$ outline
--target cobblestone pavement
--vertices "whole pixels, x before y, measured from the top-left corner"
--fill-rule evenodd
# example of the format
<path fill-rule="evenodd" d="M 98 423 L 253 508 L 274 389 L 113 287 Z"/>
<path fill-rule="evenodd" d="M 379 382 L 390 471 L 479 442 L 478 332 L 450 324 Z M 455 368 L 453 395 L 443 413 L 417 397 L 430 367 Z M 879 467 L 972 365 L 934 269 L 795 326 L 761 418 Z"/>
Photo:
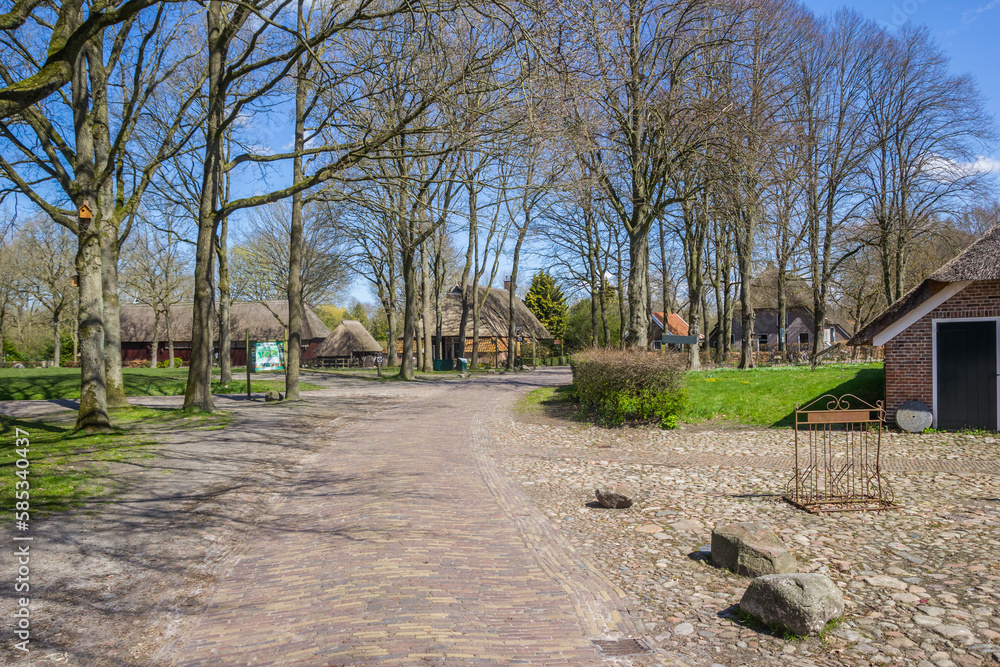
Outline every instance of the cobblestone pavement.
<path fill-rule="evenodd" d="M 651 642 L 662 665 L 866 665 L 971 666 L 1000 663 L 1000 448 L 995 435 L 936 434 L 932 435 L 885 434 L 882 460 L 901 510 L 877 513 L 846 513 L 818 516 L 796 510 L 779 499 L 791 474 L 794 450 L 792 430 L 708 425 L 664 432 L 658 429 L 604 429 L 532 412 L 512 415 L 508 405 L 496 405 L 489 425 L 495 453 L 507 474 L 548 517 L 550 529 L 617 588 L 639 634 Z M 750 580 L 711 566 L 706 554 L 714 524 L 750 520 L 771 527 L 794 550 L 803 570 L 825 572 L 843 591 L 847 608 L 844 621 L 822 639 L 786 639 L 739 621 L 734 609 Z M 639 487 L 641 500 L 628 510 L 605 510 L 592 506 L 594 487 L 611 481 Z M 570 381 L 567 373 L 549 379 Z"/>
<path fill-rule="evenodd" d="M 490 435 L 492 407 L 546 381 L 545 373 L 410 386 L 414 399 L 331 434 L 330 444 L 308 460 L 294 487 L 216 588 L 208 605 L 160 655 L 180 665 L 302 664 L 319 665 L 408 664 L 525 664 L 582 666 L 607 664 L 589 639 L 617 639 L 636 633 L 620 591 L 577 555 L 521 490 L 502 475 Z M 643 657 L 623 660 L 636 664 L 651 664 Z"/>

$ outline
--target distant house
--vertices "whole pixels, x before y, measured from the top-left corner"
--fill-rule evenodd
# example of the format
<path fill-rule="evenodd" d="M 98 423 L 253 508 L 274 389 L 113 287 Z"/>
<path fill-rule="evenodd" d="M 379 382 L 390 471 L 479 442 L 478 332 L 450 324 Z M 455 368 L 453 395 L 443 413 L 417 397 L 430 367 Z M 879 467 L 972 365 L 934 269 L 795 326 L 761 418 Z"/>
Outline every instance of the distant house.
<path fill-rule="evenodd" d="M 324 364 L 351 366 L 362 366 L 365 357 L 378 354 L 382 351 L 382 347 L 371 335 L 358 320 L 343 320 L 333 331 L 330 335 L 317 346 L 313 353 L 316 360 Z"/>
<path fill-rule="evenodd" d="M 1000 229 L 998 225 L 895 302 L 856 334 L 848 344 L 883 346 L 885 359 L 885 406 L 888 418 L 893 419 L 900 404 L 909 401 L 920 401 L 932 410 L 934 427 L 942 429 L 977 428 L 1000 431 L 1000 331 Z"/>
<path fill-rule="evenodd" d="M 478 297 L 481 301 L 478 353 L 484 363 L 488 360 L 498 365 L 506 362 L 509 351 L 508 341 L 509 309 L 509 292 L 505 289 L 479 287 Z M 473 316 L 471 298 L 466 319 L 465 340 L 459 338 L 462 315 L 462 288 L 456 285 L 452 290 L 443 295 L 441 302 L 442 325 L 441 329 L 442 359 L 470 358 L 473 350 Z M 515 298 L 515 325 L 519 327 L 520 344 L 530 344 L 532 340 L 547 340 L 552 338 L 550 333 L 520 299 Z M 402 355 L 402 338 L 397 343 L 398 353 Z M 438 347 L 436 330 L 433 336 L 435 351 Z M 514 341 L 515 355 L 519 341 Z"/>
<path fill-rule="evenodd" d="M 654 312 L 651 315 L 649 339 L 652 349 L 660 350 L 662 346 L 662 336 L 665 334 L 685 336 L 689 335 L 689 326 L 685 320 L 679 315 L 675 313 Z"/>
<path fill-rule="evenodd" d="M 244 365 L 246 361 L 245 338 L 248 330 L 252 341 L 276 341 L 285 339 L 288 319 L 288 300 L 233 302 L 230 319 L 232 342 L 230 357 L 233 365 Z M 153 340 L 154 313 L 152 307 L 141 304 L 128 304 L 121 307 L 122 362 L 150 359 Z M 174 342 L 174 356 L 180 358 L 186 363 L 190 362 L 193 303 L 188 302 L 171 305 L 169 322 Z M 331 332 L 309 307 L 305 306 L 301 344 L 303 361 L 313 358 L 315 350 Z M 159 320 L 157 361 L 168 359 L 167 320 L 162 314 Z M 216 314 L 213 319 L 214 356 L 218 355 L 218 323 Z"/>
<path fill-rule="evenodd" d="M 774 352 L 779 350 L 782 335 L 789 351 L 807 351 L 813 348 L 815 334 L 815 321 L 812 308 L 812 293 L 807 281 L 790 275 L 786 278 L 785 293 L 786 309 L 784 322 L 779 322 L 778 309 L 778 274 L 775 266 L 771 265 L 754 280 L 751 287 L 751 303 L 754 314 L 753 329 L 751 333 L 754 351 Z M 828 345 L 847 341 L 850 337 L 848 324 L 842 320 L 835 313 L 827 312 L 823 334 L 824 342 Z M 729 341 L 731 346 L 740 347 L 744 335 L 742 317 L 738 305 L 733 314 Z M 721 327 L 717 324 L 709 333 L 709 346 L 715 348 L 720 345 Z"/>
<path fill-rule="evenodd" d="M 786 343 L 786 349 L 808 350 L 812 348 L 815 331 L 815 323 L 811 308 L 797 307 L 787 308 L 784 327 L 779 321 L 777 308 L 762 308 L 754 310 L 754 323 L 752 335 L 755 350 L 764 351 L 777 351 L 780 346 L 780 338 L 783 332 Z M 823 334 L 826 345 L 847 341 L 850 337 L 845 324 L 828 316 Z M 738 313 L 733 316 L 730 344 L 737 347 L 742 344 L 743 336 L 742 316 Z M 720 330 L 717 324 L 710 333 L 709 346 L 715 348 L 719 343 Z"/>

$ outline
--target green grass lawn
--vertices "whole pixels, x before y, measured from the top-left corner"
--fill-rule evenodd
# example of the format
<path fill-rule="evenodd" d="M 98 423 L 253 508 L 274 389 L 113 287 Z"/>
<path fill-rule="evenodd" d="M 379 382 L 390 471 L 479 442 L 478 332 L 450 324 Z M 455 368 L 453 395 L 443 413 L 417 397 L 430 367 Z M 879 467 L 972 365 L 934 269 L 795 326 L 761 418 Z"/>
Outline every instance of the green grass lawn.
<path fill-rule="evenodd" d="M 6 513 L 15 509 L 15 491 L 23 492 L 27 481 L 31 515 L 62 510 L 92 499 L 106 496 L 118 488 L 120 483 L 110 470 L 110 464 L 152 457 L 157 434 L 181 429 L 214 430 L 225 428 L 229 418 L 226 413 L 192 414 L 170 409 L 136 407 L 110 410 L 116 428 L 114 433 L 92 435 L 72 432 L 74 421 L 72 417 L 59 420 L 20 420 L 0 415 L 0 464 L 5 482 L 0 488 L 0 508 Z M 27 458 L 30 463 L 26 469 L 15 465 L 24 452 L 19 453 L 17 437 L 26 438 L 28 445 Z"/>
<path fill-rule="evenodd" d="M 788 427 L 792 424 L 794 409 L 827 394 L 839 397 L 848 393 L 873 404 L 884 397 L 884 372 L 882 363 L 874 364 L 856 364 L 821 367 L 813 371 L 806 367 L 763 368 L 744 371 L 729 369 L 688 372 L 685 377 L 688 396 L 687 405 L 679 417 L 682 422 L 691 423 L 720 419 L 760 426 Z M 553 417 L 580 418 L 572 406 L 572 386 L 539 388 L 523 396 L 515 407 L 515 412 L 526 413 L 541 410 Z"/>
<path fill-rule="evenodd" d="M 743 371 L 730 369 L 688 372 L 685 378 L 688 394 L 687 407 L 680 416 L 681 421 L 692 423 L 712 419 L 729 419 L 749 424 L 767 426 L 791 426 L 794 409 L 829 393 L 838 397 L 849 393 L 871 403 L 884 398 L 884 371 L 881 363 L 871 364 L 849 364 L 820 367 L 813 371 L 807 366 L 764 368 Z"/>
<path fill-rule="evenodd" d="M 65 398 L 80 398 L 80 368 L 0 368 L 0 401 L 12 401 Z M 187 383 L 188 368 L 126 368 L 121 370 L 125 380 L 125 396 L 178 396 L 184 393 Z M 247 389 L 246 379 L 240 379 L 240 373 L 234 370 L 232 382 L 224 387 L 218 380 L 212 381 L 212 394 L 245 394 Z M 274 380 L 255 380 L 250 383 L 250 391 L 257 392 L 274 390 L 283 392 L 285 388 L 284 377 L 276 376 Z M 323 388 L 318 385 L 302 382 L 299 386 L 304 391 Z"/>
<path fill-rule="evenodd" d="M 41 368 L 37 369 L 0 369 L 0 400 L 65 399 L 79 399 L 80 383 L 80 370 L 71 368 Z M 123 369 L 126 396 L 151 396 L 182 395 L 186 388 L 188 368 L 162 369 Z M 240 379 L 240 373 L 234 369 L 234 381 L 223 387 L 217 380 L 213 382 L 213 393 L 246 393 L 246 379 Z M 284 391 L 283 377 L 277 375 L 275 380 L 251 381 L 251 392 Z M 299 387 L 303 390 L 322 389 L 317 385 L 302 382 Z"/>

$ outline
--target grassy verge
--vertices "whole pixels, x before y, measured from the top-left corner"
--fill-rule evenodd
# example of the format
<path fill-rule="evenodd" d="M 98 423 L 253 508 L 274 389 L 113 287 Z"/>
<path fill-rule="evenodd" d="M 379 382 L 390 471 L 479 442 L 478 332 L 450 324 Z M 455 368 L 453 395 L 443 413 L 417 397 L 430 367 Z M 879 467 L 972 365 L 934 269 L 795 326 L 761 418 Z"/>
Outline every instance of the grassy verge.
<path fill-rule="evenodd" d="M 729 369 L 689 372 L 684 376 L 688 403 L 678 416 L 681 422 L 694 423 L 716 419 L 724 419 L 751 425 L 780 427 L 791 426 L 796 405 L 804 405 L 826 394 L 837 396 L 851 394 L 872 404 L 884 398 L 884 372 L 882 364 L 845 364 L 842 371 L 840 366 L 821 367 L 814 371 L 806 367 L 785 367 L 756 369 L 743 371 Z M 580 419 L 572 399 L 572 386 L 539 388 L 523 396 L 515 406 L 515 411 L 522 414 L 540 411 L 549 415 Z"/>
<path fill-rule="evenodd" d="M 69 368 L 47 368 L 43 369 L 0 369 L 0 400 L 74 399 L 79 398 L 80 382 L 80 370 Z M 186 388 L 188 369 L 123 369 L 126 396 L 158 396 L 183 394 Z M 270 390 L 284 391 L 283 378 L 278 377 L 274 380 L 253 381 L 250 388 L 254 392 L 264 392 Z M 213 393 L 246 393 L 246 380 L 236 379 L 225 387 L 217 381 L 213 382 Z M 301 383 L 301 390 L 321 389 L 317 385 Z M 234 371 L 234 378 L 239 378 L 238 373 Z"/>
<path fill-rule="evenodd" d="M 826 394 L 837 396 L 852 394 L 863 400 L 873 403 L 884 396 L 884 368 L 880 363 L 837 366 L 827 366 L 811 370 L 807 367 L 787 367 L 765 368 L 743 371 L 730 369 L 688 372 L 685 379 L 688 395 L 687 406 L 679 416 L 682 421 L 690 423 L 713 419 L 729 419 L 753 425 L 770 426 L 791 426 L 795 405 L 804 405 Z"/>
<path fill-rule="evenodd" d="M 225 413 L 191 414 L 176 410 L 137 407 L 111 410 L 112 419 L 117 426 L 115 433 L 93 435 L 72 433 L 73 420 L 20 420 L 0 415 L 0 469 L 5 482 L 0 488 L 0 508 L 6 513 L 15 509 L 15 491 L 24 489 L 24 480 L 29 483 L 31 515 L 62 510 L 112 493 L 121 485 L 109 471 L 112 464 L 137 460 L 153 456 L 152 446 L 157 442 L 156 435 L 176 430 L 215 430 L 225 428 L 229 418 Z M 18 451 L 16 436 L 23 437 L 27 432 L 29 467 L 20 469 L 15 463 L 24 453 Z M 22 476 L 17 473 L 21 470 L 28 471 Z"/>

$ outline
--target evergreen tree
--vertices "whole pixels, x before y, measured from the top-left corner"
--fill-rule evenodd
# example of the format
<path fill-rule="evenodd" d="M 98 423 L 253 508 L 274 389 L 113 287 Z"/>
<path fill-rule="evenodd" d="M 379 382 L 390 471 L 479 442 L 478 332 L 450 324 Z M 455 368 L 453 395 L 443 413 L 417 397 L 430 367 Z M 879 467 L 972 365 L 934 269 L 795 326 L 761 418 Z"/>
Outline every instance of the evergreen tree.
<path fill-rule="evenodd" d="M 549 331 L 555 339 L 563 338 L 565 330 L 567 308 L 565 298 L 560 288 L 550 274 L 543 270 L 535 274 L 525 298 L 525 305 Z"/>

